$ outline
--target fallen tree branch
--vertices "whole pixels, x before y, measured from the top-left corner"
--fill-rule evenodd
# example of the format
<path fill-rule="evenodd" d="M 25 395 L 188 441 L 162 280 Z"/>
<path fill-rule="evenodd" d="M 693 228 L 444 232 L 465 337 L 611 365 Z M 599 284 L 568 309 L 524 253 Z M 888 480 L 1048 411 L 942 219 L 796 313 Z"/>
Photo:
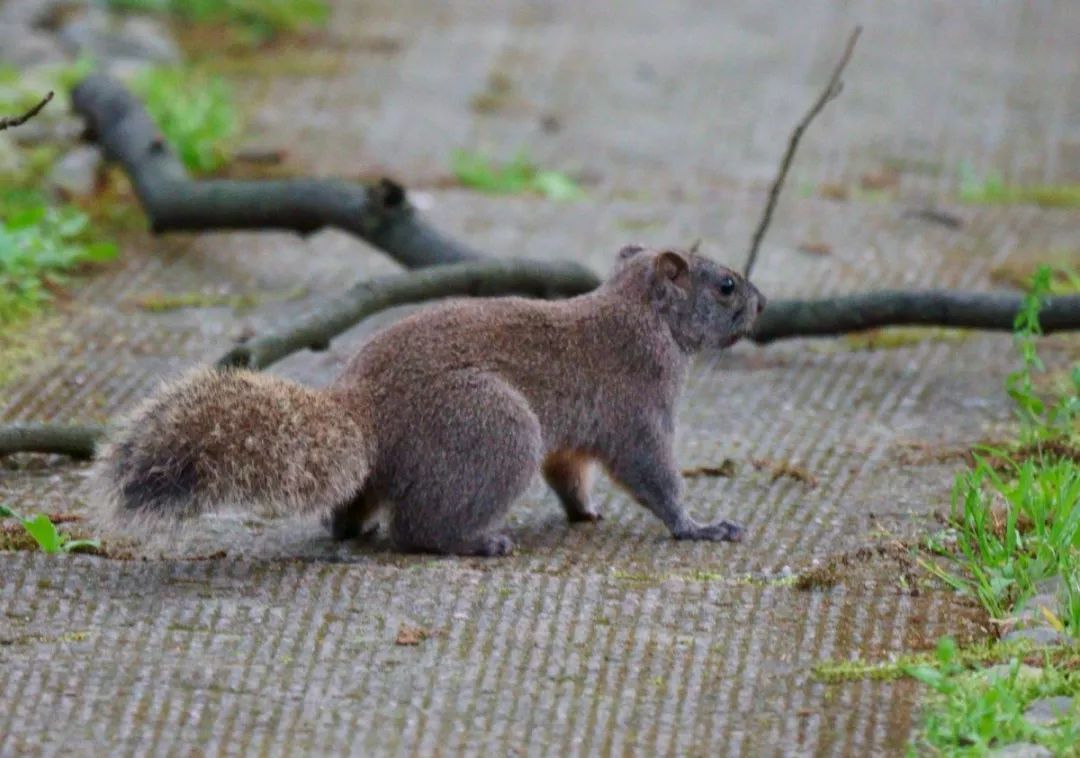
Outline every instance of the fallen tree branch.
<path fill-rule="evenodd" d="M 378 278 L 357 284 L 349 290 L 322 305 L 295 325 L 284 331 L 257 337 L 232 349 L 214 364 L 219 367 L 245 367 L 259 370 L 301 349 L 325 350 L 331 339 L 370 315 L 394 306 L 450 296 L 489 296 L 521 294 L 543 297 L 569 296 L 589 291 L 599 284 L 598 278 L 584 266 L 568 261 L 545 262 L 520 260 L 492 260 L 482 262 L 455 264 Z"/>
<path fill-rule="evenodd" d="M 307 317 L 293 330 L 257 338 L 230 351 L 217 362 L 217 367 L 242 366 L 261 369 L 297 350 L 325 348 L 330 339 L 366 316 L 396 305 L 452 295 L 501 294 L 512 291 L 539 295 L 572 294 L 589 290 L 596 284 L 595 278 L 572 264 L 494 262 L 456 265 L 382 278 L 357 286 Z M 752 340 L 759 344 L 797 337 L 822 337 L 892 326 L 944 326 L 1010 332 L 1023 299 L 1020 295 L 943 291 L 891 291 L 887 290 L 813 301 L 787 300 L 772 301 L 760 318 Z M 103 434 L 103 427 L 36 424 L 0 426 L 0 456 L 16 452 L 60 453 L 78 458 L 90 458 L 95 441 Z M 1080 329 L 1080 295 L 1047 298 L 1038 318 L 1044 333 Z M 547 279 L 531 277 L 530 267 L 546 272 Z"/>
<path fill-rule="evenodd" d="M 783 300 L 770 302 L 758 321 L 752 340 L 760 345 L 785 338 L 831 336 L 891 326 L 935 326 L 1011 332 L 1023 301 L 1022 295 L 941 290 L 916 291 L 884 290 L 818 300 Z M 1080 329 L 1080 294 L 1047 298 L 1038 314 L 1043 333 Z"/>
<path fill-rule="evenodd" d="M 744 270 L 745 275 L 749 277 L 757 257 L 762 240 L 771 220 L 780 192 L 802 136 L 808 126 L 827 104 L 841 93 L 843 86 L 841 78 L 843 71 L 850 59 L 862 28 L 857 25 L 849 37 L 846 47 L 824 90 L 792 132 L 787 149 L 783 157 L 777 174 L 771 186 L 767 202 L 761 219 L 753 237 Z"/>
<path fill-rule="evenodd" d="M 306 234 L 327 227 L 335 227 L 351 233 L 383 251 L 408 268 L 483 259 L 484 255 L 428 226 L 410 204 L 404 188 L 386 178 L 371 186 L 337 180 L 304 179 L 265 181 L 245 181 L 222 179 L 193 180 L 140 102 L 118 81 L 96 73 L 79 82 L 72 94 L 73 109 L 86 121 L 86 136 L 98 142 L 107 158 L 118 162 L 129 177 L 154 232 L 225 229 L 284 229 Z"/>
<path fill-rule="evenodd" d="M 53 99 L 54 94 L 51 90 L 42 100 L 28 111 L 20 116 L 12 117 L 4 117 L 0 118 L 0 131 L 19 126 L 25 123 L 34 117 Z"/>
<path fill-rule="evenodd" d="M 97 425 L 66 425 L 31 423 L 0 426 L 0 457 L 11 453 L 24 452 L 52 453 L 65 455 L 78 459 L 89 459 L 93 457 L 95 444 L 105 434 L 105 427 Z"/>
<path fill-rule="evenodd" d="M 444 263 L 458 264 L 377 279 L 359 284 L 315 310 L 290 330 L 256 338 L 227 352 L 215 365 L 263 368 L 300 349 L 326 349 L 331 339 L 366 317 L 393 306 L 453 295 L 498 295 L 512 292 L 539 296 L 570 295 L 587 291 L 599 284 L 594 275 L 576 264 L 517 261 L 484 261 L 482 255 L 447 238 L 417 219 L 400 186 L 386 180 L 373 188 L 315 179 L 278 182 L 197 181 L 190 179 L 138 102 L 118 82 L 95 75 L 79 85 L 72 99 L 108 156 L 123 164 L 155 229 L 282 228 L 305 232 L 332 225 L 353 232 L 412 268 Z M 879 291 L 811 301 L 773 301 L 763 313 L 752 338 L 759 345 L 786 338 L 830 336 L 890 326 L 917 325 L 1011 331 L 1023 299 L 1020 295 L 940 291 Z M 0 455 L 23 451 L 57 453 L 88 459 L 103 427 L 31 424 L 0 427 Z M 840 76 L 849 59 L 861 29 L 856 28 L 826 90 L 795 129 L 753 241 L 745 271 L 751 270 L 802 133 L 821 109 L 841 92 Z M 1048 298 L 1039 314 L 1044 333 L 1080 329 L 1079 295 Z"/>

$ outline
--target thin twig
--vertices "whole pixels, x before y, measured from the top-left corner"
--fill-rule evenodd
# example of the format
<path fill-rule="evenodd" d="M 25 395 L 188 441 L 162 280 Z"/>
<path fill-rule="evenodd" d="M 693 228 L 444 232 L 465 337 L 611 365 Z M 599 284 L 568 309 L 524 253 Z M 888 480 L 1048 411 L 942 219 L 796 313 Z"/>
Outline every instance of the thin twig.
<path fill-rule="evenodd" d="M 36 116 L 53 98 L 54 94 L 51 90 L 41 101 L 28 111 L 20 116 L 14 117 L 6 117 L 0 118 L 0 131 L 19 126 Z"/>
<path fill-rule="evenodd" d="M 792 132 L 786 152 L 780 165 L 779 171 L 771 186 L 767 203 L 761 219 L 753 237 L 744 270 L 748 278 L 756 260 L 763 237 L 770 223 L 780 192 L 802 136 L 804 132 L 811 122 L 823 109 L 827 104 L 841 93 L 843 86 L 841 76 L 853 52 L 855 45 L 862 30 L 862 26 L 856 26 L 849 37 L 843 55 L 835 68 L 827 85 L 817 100 Z"/>

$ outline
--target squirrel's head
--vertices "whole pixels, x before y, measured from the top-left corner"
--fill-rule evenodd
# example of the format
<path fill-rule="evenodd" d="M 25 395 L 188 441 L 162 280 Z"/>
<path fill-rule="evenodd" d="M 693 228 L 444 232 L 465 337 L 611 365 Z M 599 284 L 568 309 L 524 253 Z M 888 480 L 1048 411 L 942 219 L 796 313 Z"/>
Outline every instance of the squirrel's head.
<path fill-rule="evenodd" d="M 757 317 L 765 307 L 766 299 L 751 282 L 737 272 L 696 253 L 669 249 L 654 250 L 630 244 L 619 251 L 612 280 L 631 282 L 644 287 L 649 304 L 667 323 L 675 340 L 684 350 L 691 352 L 709 348 L 726 348 L 750 334 Z"/>

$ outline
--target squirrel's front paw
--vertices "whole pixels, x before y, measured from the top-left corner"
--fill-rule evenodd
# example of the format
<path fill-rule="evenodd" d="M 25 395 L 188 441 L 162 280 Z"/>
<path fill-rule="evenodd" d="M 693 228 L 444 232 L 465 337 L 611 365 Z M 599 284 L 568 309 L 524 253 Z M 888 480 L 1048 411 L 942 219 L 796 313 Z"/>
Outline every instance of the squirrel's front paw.
<path fill-rule="evenodd" d="M 574 511 L 568 511 L 567 515 L 568 519 L 571 523 L 595 523 L 603 520 L 603 515 L 598 511 L 591 508 Z"/>
<path fill-rule="evenodd" d="M 676 539 L 684 540 L 703 540 L 739 542 L 743 539 L 744 529 L 736 523 L 725 520 L 721 520 L 713 523 L 704 525 L 696 524 L 675 534 Z"/>

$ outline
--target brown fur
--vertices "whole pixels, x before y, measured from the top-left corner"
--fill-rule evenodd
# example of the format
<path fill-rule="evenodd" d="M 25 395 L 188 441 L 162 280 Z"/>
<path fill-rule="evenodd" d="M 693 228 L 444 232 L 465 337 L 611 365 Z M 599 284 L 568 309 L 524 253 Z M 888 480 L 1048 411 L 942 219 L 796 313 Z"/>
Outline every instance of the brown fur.
<path fill-rule="evenodd" d="M 391 536 L 400 549 L 501 556 L 513 548 L 509 538 L 497 530 L 507 510 L 540 469 L 572 520 L 598 520 L 588 495 L 594 461 L 659 517 L 678 539 L 739 539 L 740 528 L 726 521 L 698 525 L 679 504 L 681 481 L 672 454 L 675 403 L 693 351 L 725 348 L 748 333 L 765 299 L 738 274 L 697 255 L 630 247 L 620 250 L 613 277 L 595 292 L 560 302 L 508 298 L 456 301 L 425 309 L 383 330 L 362 347 L 333 386 L 320 391 L 252 372 L 195 372 L 159 391 L 132 414 L 101 455 L 98 471 L 108 508 L 120 514 L 190 516 L 227 503 L 268 505 L 279 511 L 330 510 L 328 524 L 337 538 L 357 537 L 380 508 L 389 509 Z"/>

